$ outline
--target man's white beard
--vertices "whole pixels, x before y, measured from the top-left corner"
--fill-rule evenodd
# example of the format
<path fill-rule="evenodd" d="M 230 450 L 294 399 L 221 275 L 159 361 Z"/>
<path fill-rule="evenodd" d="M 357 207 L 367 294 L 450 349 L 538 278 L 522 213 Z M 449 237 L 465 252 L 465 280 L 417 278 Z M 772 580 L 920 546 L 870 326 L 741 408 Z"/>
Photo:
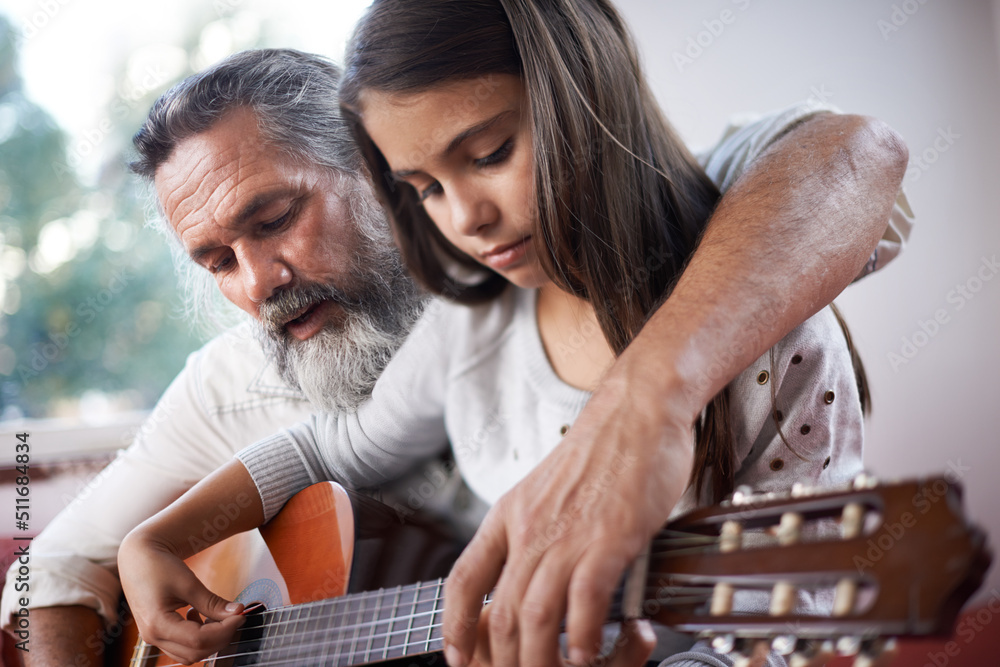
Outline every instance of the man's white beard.
<path fill-rule="evenodd" d="M 379 327 L 364 313 L 350 312 L 347 316 L 341 329 L 326 328 L 305 341 L 293 340 L 281 343 L 275 348 L 277 368 L 285 381 L 298 386 L 313 405 L 326 412 L 353 411 L 369 397 L 376 381 L 393 354 L 405 338 L 405 332 L 389 332 Z"/>
<path fill-rule="evenodd" d="M 370 241 L 356 259 L 352 280 L 358 290 L 349 292 L 332 285 L 305 284 L 285 289 L 260 304 L 255 328 L 266 353 L 272 358 L 281 377 L 291 386 L 300 388 L 314 406 L 326 412 L 353 411 L 368 398 L 382 370 L 405 339 L 424 307 L 424 297 L 403 268 L 401 259 L 391 241 Z M 303 342 L 287 333 L 285 325 L 290 317 L 322 299 L 334 300 L 344 312 L 337 325 L 329 325 Z"/>

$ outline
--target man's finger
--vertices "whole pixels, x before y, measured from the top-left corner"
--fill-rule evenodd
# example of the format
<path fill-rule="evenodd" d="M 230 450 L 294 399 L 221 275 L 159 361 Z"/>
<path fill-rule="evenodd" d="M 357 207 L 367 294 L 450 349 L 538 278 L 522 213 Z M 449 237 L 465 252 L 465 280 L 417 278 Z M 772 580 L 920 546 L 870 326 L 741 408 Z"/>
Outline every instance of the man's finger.
<path fill-rule="evenodd" d="M 485 596 L 492 590 L 503 569 L 507 554 L 507 541 L 505 527 L 496 506 L 483 523 L 450 572 L 445 587 L 445 606 L 443 618 L 443 635 L 446 659 L 451 667 L 462 667 L 468 664 L 475 651 L 477 639 L 477 627 Z"/>
<path fill-rule="evenodd" d="M 596 656 L 602 640 L 602 627 L 606 623 L 612 595 L 621 578 L 627 564 L 624 560 L 592 549 L 579 562 L 573 570 L 568 587 L 568 610 L 566 626 L 568 651 L 571 663 L 584 664 Z"/>
<path fill-rule="evenodd" d="M 610 662 L 606 663 L 610 667 L 638 667 L 645 664 L 656 645 L 656 636 L 649 621 L 633 619 L 623 622 L 619 636 L 616 638 L 614 647 L 610 655 Z"/>
<path fill-rule="evenodd" d="M 566 614 L 566 592 L 575 563 L 565 550 L 549 550 L 532 573 L 530 583 L 520 600 L 519 619 L 520 667 L 544 667 L 561 664 L 559 638 L 562 622 Z M 600 643 L 599 639 L 591 655 L 595 655 Z M 574 660 L 571 655 L 571 663 L 584 664 Z"/>

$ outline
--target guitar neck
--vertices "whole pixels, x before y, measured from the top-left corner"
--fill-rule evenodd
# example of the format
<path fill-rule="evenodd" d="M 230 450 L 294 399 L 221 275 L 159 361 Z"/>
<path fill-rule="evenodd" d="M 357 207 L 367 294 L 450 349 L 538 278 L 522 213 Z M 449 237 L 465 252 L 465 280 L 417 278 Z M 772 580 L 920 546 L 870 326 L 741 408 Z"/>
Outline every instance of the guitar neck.
<path fill-rule="evenodd" d="M 245 630 L 237 647 L 238 652 L 256 651 L 262 664 L 273 664 L 291 660 L 290 664 L 361 665 L 402 657 L 414 656 L 443 650 L 442 625 L 444 579 L 431 581 L 264 611 L 248 620 L 249 631 Z"/>
<path fill-rule="evenodd" d="M 882 636 L 946 635 L 952 631 L 959 609 L 980 584 L 991 559 L 984 535 L 961 516 L 961 490 L 941 477 L 876 487 L 865 479 L 842 491 L 795 491 L 789 495 L 736 496 L 731 502 L 695 510 L 671 522 L 652 542 L 642 596 L 641 614 L 658 622 L 712 641 L 718 650 L 742 652 L 754 643 L 780 641 L 784 651 L 814 656 L 836 640 L 872 656 L 882 649 Z M 285 665 L 358 666 L 441 651 L 444 583 L 439 570 L 420 583 L 385 588 L 319 599 L 328 589 L 318 581 L 298 581 L 289 574 L 321 572 L 330 559 L 312 561 L 285 557 L 302 555 L 304 548 L 287 548 L 275 557 L 289 590 L 299 591 L 278 605 L 250 613 L 237 641 L 206 666 Z M 378 524 L 377 513 L 350 527 L 356 537 L 351 578 L 384 562 L 367 551 L 364 527 Z M 797 593 L 814 594 L 825 591 L 835 596 L 832 608 L 798 608 Z M 302 494 L 291 501 L 282 514 L 303 509 L 307 517 L 326 515 Z M 738 596 L 764 598 L 761 608 L 737 608 Z M 398 553 L 411 559 L 426 550 L 411 545 Z M 621 619 L 621 596 L 613 604 L 610 619 Z M 382 523 L 399 525 L 394 514 L 382 510 Z M 137 652 L 133 665 L 153 665 Z M 279 520 L 270 527 L 279 538 Z"/>

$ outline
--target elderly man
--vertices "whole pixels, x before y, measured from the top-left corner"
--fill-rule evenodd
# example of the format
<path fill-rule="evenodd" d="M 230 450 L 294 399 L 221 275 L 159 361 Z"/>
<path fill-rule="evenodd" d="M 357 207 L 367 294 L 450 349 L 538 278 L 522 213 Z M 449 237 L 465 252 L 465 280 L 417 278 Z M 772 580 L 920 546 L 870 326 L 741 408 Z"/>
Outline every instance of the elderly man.
<path fill-rule="evenodd" d="M 154 183 L 169 221 L 168 239 L 179 240 L 200 271 L 213 277 L 222 295 L 252 316 L 282 382 L 251 341 L 230 337 L 214 341 L 193 357 L 153 415 L 165 415 L 34 542 L 32 650 L 28 664 L 94 664 L 104 645 L 99 630 L 117 616 L 114 550 L 129 529 L 172 500 L 242 446 L 305 417 L 312 409 L 351 409 L 364 397 L 421 308 L 415 292 L 402 270 L 336 107 L 337 69 L 320 58 L 289 51 L 261 51 L 239 54 L 186 81 L 159 99 L 137 140 L 139 173 Z M 694 338 L 704 326 L 712 329 L 720 377 L 740 372 L 740 359 L 754 357 L 841 289 L 871 257 L 864 273 L 882 265 L 898 251 L 909 225 L 898 209 L 886 227 L 905 161 L 894 136 L 876 123 L 796 107 L 730 133 L 707 158 L 724 186 L 736 183 L 712 221 L 717 251 L 736 241 L 729 264 L 704 256 L 681 296 L 690 299 L 698 289 L 713 295 L 699 310 L 675 314 L 675 331 Z M 573 433 L 578 448 L 610 428 L 624 442 L 650 425 L 613 401 L 613 390 L 598 391 Z M 749 275 L 756 299 L 774 304 L 775 322 L 757 323 L 751 299 L 739 289 Z M 772 246 L 772 234 L 800 240 L 786 258 Z M 618 373 L 650 385 L 625 354 Z M 3 620 L 8 623 L 14 593 L 8 585 L 4 595 Z M 742 334 L 764 326 L 774 328 L 745 343 Z M 679 336 L 654 325 L 650 336 Z M 841 223 L 837 225 L 808 225 L 813 218 Z M 746 177 L 738 178 L 752 160 L 756 166 Z M 655 352 L 646 358 L 672 362 Z M 512 513 L 510 526 L 523 520 Z"/>

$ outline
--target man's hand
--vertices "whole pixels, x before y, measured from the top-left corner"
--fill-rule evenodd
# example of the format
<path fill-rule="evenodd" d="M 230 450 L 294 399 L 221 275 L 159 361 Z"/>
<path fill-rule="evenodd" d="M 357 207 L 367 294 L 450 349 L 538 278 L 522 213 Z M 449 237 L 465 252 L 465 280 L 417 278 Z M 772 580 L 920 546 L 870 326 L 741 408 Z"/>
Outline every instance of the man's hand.
<path fill-rule="evenodd" d="M 826 114 L 806 121 L 779 139 L 725 195 L 674 291 L 618 359 L 562 443 L 532 473 L 498 502 L 452 571 L 447 584 L 443 633 L 451 666 L 469 664 L 477 644 L 477 621 L 483 596 L 496 586 L 487 639 L 495 662 L 506 666 L 556 665 L 560 621 L 566 617 L 571 661 L 579 665 L 594 657 L 611 592 L 640 548 L 664 522 L 687 483 L 691 470 L 693 420 L 718 391 L 781 338 L 828 303 L 857 276 L 884 231 L 906 167 L 907 151 L 896 133 L 874 119 Z"/>
<path fill-rule="evenodd" d="M 467 664 L 475 651 L 482 652 L 486 640 L 495 665 L 528 667 L 559 664 L 558 637 L 565 617 L 570 662 L 581 665 L 597 656 L 611 595 L 621 579 L 621 575 L 664 522 L 686 486 L 691 468 L 693 436 L 690 412 L 680 419 L 639 424 L 630 418 L 631 410 L 645 411 L 661 399 L 608 378 L 558 448 L 494 506 L 453 569 L 446 584 L 444 635 L 450 665 Z M 483 599 L 496 586 L 489 608 L 488 639 L 476 632 Z M 617 434 L 625 432 L 634 436 L 623 442 Z M 664 415 L 663 406 L 658 406 L 654 414 Z M 621 419 L 632 420 L 627 430 Z"/>
<path fill-rule="evenodd" d="M 627 667 L 645 664 L 656 645 L 656 636 L 650 623 L 645 620 L 632 619 L 622 623 L 619 635 L 615 639 L 610 649 L 602 655 L 601 664 L 607 667 Z M 491 604 L 484 608 L 479 620 L 478 634 L 481 640 L 477 643 L 476 653 L 468 667 L 488 667 L 494 663 L 489 652 L 488 629 Z M 566 665 L 564 661 L 552 663 L 554 665 Z"/>

